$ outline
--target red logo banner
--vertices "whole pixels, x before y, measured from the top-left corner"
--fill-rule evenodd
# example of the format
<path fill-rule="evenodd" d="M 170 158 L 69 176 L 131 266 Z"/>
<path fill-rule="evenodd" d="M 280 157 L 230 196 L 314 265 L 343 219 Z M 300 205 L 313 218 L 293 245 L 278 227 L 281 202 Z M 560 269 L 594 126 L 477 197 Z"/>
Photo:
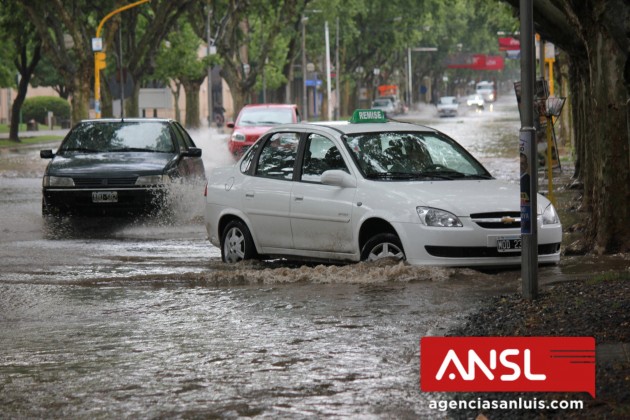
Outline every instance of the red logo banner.
<path fill-rule="evenodd" d="M 422 391 L 436 392 L 587 392 L 595 398 L 595 339 L 591 337 L 422 337 L 420 343 L 420 386 Z"/>

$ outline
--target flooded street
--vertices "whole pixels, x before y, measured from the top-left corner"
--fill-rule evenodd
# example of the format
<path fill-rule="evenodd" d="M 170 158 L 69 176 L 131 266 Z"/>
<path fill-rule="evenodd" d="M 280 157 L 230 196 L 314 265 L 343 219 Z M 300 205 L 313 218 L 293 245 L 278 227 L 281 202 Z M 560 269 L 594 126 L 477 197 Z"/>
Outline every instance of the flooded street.
<path fill-rule="evenodd" d="M 226 418 L 249 417 L 286 418 L 329 417 L 388 418 L 438 418 L 445 413 L 428 410 L 428 401 L 442 396 L 419 391 L 419 341 L 422 336 L 442 335 L 477 307 L 484 296 L 520 290 L 520 269 L 488 273 L 469 269 L 418 267 L 384 262 L 347 265 L 301 265 L 282 261 L 248 262 L 229 267 L 220 262 L 220 251 L 208 242 L 203 224 L 203 187 L 179 190 L 174 220 L 67 220 L 54 226 L 44 224 L 41 215 L 41 177 L 47 161 L 39 158 L 39 149 L 55 145 L 1 151 L 0 168 L 0 418 Z M 508 94 L 483 112 L 465 111 L 456 118 L 439 119 L 431 106 L 405 116 L 451 135 L 480 159 L 495 177 L 513 183 L 518 179 L 517 144 L 520 123 L 515 99 Z M 563 257 L 561 265 L 539 269 L 542 284 L 599 271 L 629 269 L 630 262 L 625 258 Z M 224 133 L 208 129 L 190 132 L 198 146 L 202 148 L 206 170 L 231 162 Z"/>

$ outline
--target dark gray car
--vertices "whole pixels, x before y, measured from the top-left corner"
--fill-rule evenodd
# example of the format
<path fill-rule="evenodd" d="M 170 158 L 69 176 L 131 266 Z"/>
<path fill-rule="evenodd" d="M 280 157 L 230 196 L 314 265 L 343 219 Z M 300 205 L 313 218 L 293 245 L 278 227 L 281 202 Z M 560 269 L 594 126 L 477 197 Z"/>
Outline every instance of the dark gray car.
<path fill-rule="evenodd" d="M 45 159 L 51 159 L 45 171 L 43 182 L 42 214 L 46 216 L 57 215 L 127 215 L 151 212 L 162 207 L 171 184 L 179 182 L 198 182 L 203 185 L 205 178 L 205 170 L 201 156 L 202 152 L 195 144 L 184 128 L 176 121 L 168 119 L 99 119 L 83 121 L 74 126 L 64 139 L 56 153 L 51 150 L 42 150 L 39 155 Z"/>

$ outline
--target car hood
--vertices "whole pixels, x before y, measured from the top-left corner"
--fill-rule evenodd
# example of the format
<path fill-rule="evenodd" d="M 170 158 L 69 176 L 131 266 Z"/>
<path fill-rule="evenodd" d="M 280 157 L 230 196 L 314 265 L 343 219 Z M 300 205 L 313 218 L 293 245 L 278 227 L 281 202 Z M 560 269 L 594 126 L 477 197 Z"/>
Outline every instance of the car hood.
<path fill-rule="evenodd" d="M 496 180 L 466 180 L 464 181 L 433 181 L 409 182 L 365 181 L 380 185 L 378 187 L 383 197 L 390 202 L 405 203 L 414 206 L 422 205 L 446 210 L 460 217 L 467 217 L 472 214 L 496 212 L 520 212 L 520 186 L 515 184 L 509 184 Z M 550 202 L 544 197 L 538 194 L 539 215 Z"/>
<path fill-rule="evenodd" d="M 63 155 L 57 155 L 50 163 L 47 170 L 47 175 L 64 176 L 70 176 L 80 174 L 85 175 L 110 174 L 114 173 L 118 176 L 125 174 L 154 174 L 163 173 L 170 162 L 174 160 L 177 155 L 172 153 L 114 152 L 107 153 L 80 153 Z"/>

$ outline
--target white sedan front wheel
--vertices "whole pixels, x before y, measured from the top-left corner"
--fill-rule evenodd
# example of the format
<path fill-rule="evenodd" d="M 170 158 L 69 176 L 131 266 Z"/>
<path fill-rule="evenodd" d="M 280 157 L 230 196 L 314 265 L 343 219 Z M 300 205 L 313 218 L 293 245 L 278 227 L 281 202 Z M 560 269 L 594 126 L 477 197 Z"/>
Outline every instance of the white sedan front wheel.
<path fill-rule="evenodd" d="M 361 255 L 361 260 L 366 261 L 374 261 L 387 258 L 392 258 L 398 260 L 405 260 L 405 254 L 401 243 L 397 235 L 390 233 L 382 233 L 374 236 L 368 240 L 363 248 Z"/>

